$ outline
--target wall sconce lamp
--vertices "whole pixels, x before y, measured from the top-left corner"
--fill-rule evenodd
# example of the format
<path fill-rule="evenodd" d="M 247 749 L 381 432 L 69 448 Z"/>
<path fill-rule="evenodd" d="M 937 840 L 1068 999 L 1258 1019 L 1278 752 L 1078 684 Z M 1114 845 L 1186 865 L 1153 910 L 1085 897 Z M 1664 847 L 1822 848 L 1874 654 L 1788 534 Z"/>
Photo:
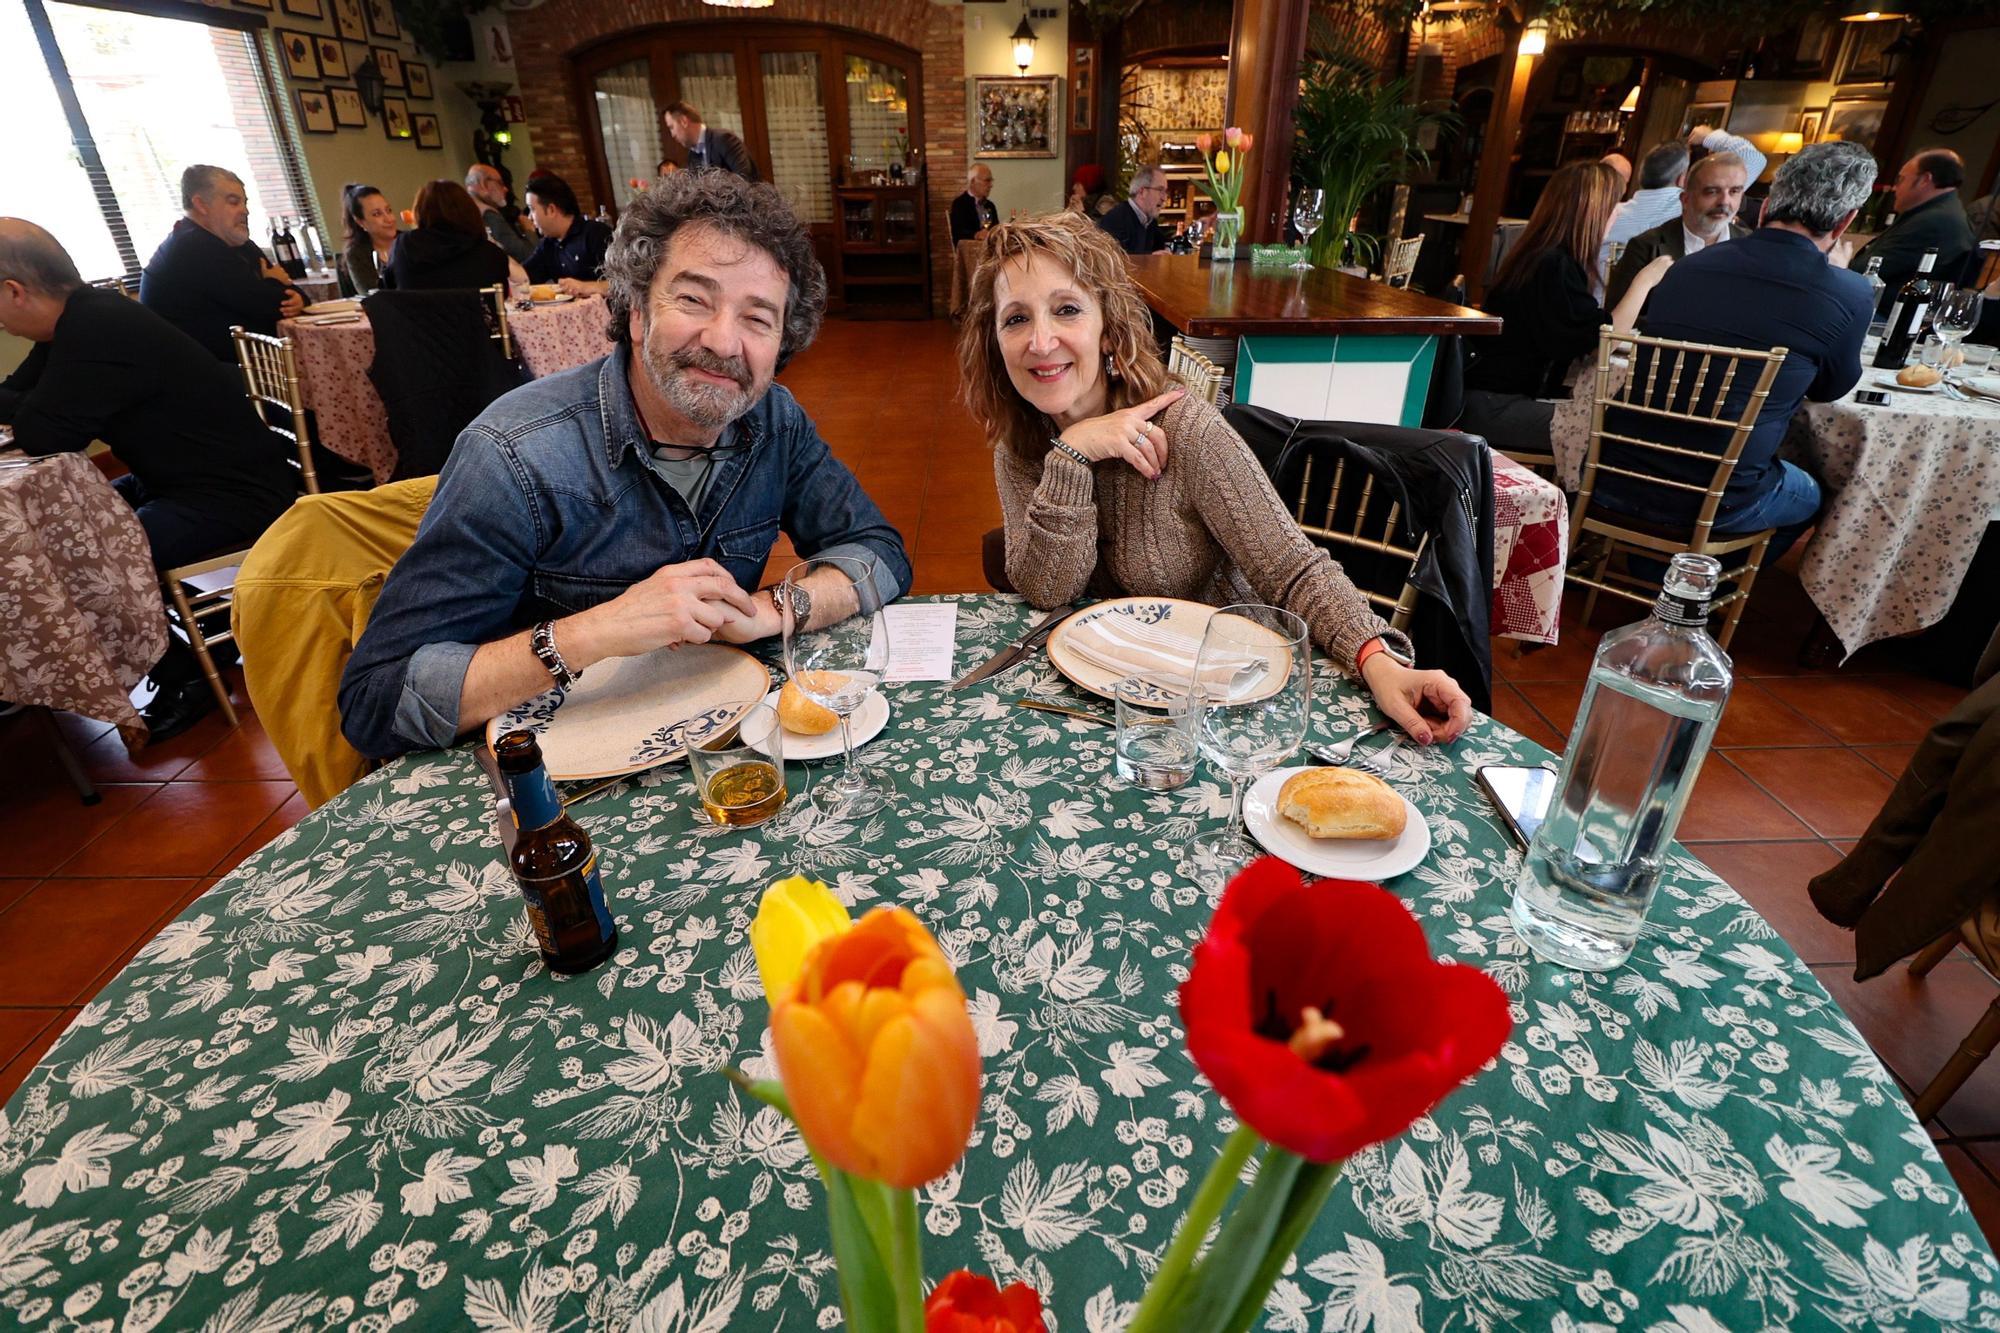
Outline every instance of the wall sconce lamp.
<path fill-rule="evenodd" d="M 381 114 L 386 84 L 375 59 L 371 53 L 353 72 L 356 91 L 366 110 L 377 115 Z"/>
<path fill-rule="evenodd" d="M 1027 18 L 1024 14 L 1019 25 L 1012 35 L 1011 39 L 1014 61 L 1020 73 L 1025 76 L 1032 63 L 1037 37 Z"/>
<path fill-rule="evenodd" d="M 1524 56 L 1541 56 L 1546 52 L 1549 25 L 1546 20 L 1538 18 L 1529 22 L 1522 33 L 1517 54 Z"/>

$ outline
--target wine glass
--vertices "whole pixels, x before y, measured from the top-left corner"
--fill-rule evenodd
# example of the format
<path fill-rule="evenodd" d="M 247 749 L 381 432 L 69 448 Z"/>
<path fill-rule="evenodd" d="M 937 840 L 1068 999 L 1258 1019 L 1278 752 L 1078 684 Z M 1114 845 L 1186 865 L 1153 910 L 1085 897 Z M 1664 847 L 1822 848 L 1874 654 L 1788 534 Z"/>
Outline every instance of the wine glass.
<path fill-rule="evenodd" d="M 1194 731 L 1200 752 L 1231 784 L 1230 813 L 1225 827 L 1193 840 L 1181 857 L 1182 872 L 1213 893 L 1260 853 L 1245 833 L 1242 817 L 1243 786 L 1275 768 L 1297 750 L 1305 738 L 1311 695 L 1311 644 L 1306 624 L 1294 613 L 1266 605 L 1240 604 L 1220 609 L 1209 620 L 1197 659 L 1193 688 L 1199 691 L 1201 714 Z"/>
<path fill-rule="evenodd" d="M 790 568 L 778 593 L 786 668 L 792 683 L 808 698 L 838 716 L 845 761 L 839 778 L 816 786 L 811 802 L 824 817 L 844 821 L 862 819 L 886 806 L 891 787 L 884 777 L 866 772 L 854 762 L 850 717 L 879 683 L 888 664 L 889 639 L 875 561 L 867 556 L 827 556 L 802 562 Z M 802 588 L 812 600 L 806 621 L 794 615 L 794 588 Z"/>
<path fill-rule="evenodd" d="M 1939 302 L 1933 317 L 1932 332 L 1945 348 L 1943 377 L 1948 384 L 1953 380 L 1952 371 L 1961 357 L 1954 355 L 1958 345 L 1977 328 L 1983 306 L 1983 296 L 1977 288 L 1960 286 L 1950 289 Z"/>
<path fill-rule="evenodd" d="M 1312 267 L 1309 256 L 1311 238 L 1321 225 L 1324 205 L 1324 192 L 1319 189 L 1301 189 L 1296 197 L 1293 218 L 1294 226 L 1300 234 L 1308 253 L 1291 267 L 1298 269 L 1308 269 Z"/>

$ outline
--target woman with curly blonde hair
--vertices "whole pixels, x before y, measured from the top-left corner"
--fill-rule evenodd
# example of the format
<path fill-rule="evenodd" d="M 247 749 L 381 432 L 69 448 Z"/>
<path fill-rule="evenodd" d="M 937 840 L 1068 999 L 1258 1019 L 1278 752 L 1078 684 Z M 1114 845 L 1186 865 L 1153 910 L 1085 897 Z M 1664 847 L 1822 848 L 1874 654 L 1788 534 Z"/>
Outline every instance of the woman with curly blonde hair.
<path fill-rule="evenodd" d="M 989 232 L 972 282 L 958 346 L 964 399 L 994 444 L 997 485 L 1004 512 L 1007 577 L 1031 604 L 1047 609 L 1079 599 L 1094 582 L 1136 595 L 1192 598 L 1220 604 L 1261 601 L 1296 612 L 1340 669 L 1362 676 L 1382 711 L 1420 743 L 1454 739 L 1470 721 L 1471 705 L 1462 689 L 1444 672 L 1414 670 L 1409 641 L 1380 620 L 1337 564 L 1295 526 L 1251 451 L 1215 408 L 1171 384 L 1154 341 L 1148 309 L 1114 240 L 1084 217 L 1063 213 L 1000 225 Z"/>

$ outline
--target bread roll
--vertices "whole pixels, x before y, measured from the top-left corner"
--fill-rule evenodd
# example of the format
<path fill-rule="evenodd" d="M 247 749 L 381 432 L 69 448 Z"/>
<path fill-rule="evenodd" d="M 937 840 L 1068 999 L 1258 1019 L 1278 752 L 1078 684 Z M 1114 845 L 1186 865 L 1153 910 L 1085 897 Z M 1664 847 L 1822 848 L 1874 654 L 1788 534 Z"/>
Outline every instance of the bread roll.
<path fill-rule="evenodd" d="M 539 283 L 531 285 L 529 293 L 531 299 L 537 301 L 547 301 L 552 300 L 559 295 L 559 289 L 555 284 Z"/>
<path fill-rule="evenodd" d="M 1311 768 L 1289 777 L 1280 790 L 1278 804 L 1280 814 L 1303 827 L 1310 836 L 1318 839 L 1387 840 L 1401 836 L 1407 819 L 1404 803 L 1387 783 L 1370 774 L 1345 768 Z"/>
<path fill-rule="evenodd" d="M 822 735 L 838 726 L 839 719 L 836 714 L 809 699 L 793 682 L 788 680 L 782 688 L 776 710 L 780 724 L 787 731 L 801 735 Z M 829 676 L 834 673 L 814 673 L 818 676 Z"/>
<path fill-rule="evenodd" d="M 1943 376 L 1938 369 L 1925 365 L 1919 364 L 1906 367 L 1897 373 L 1896 379 L 1899 384 L 1909 387 L 1928 387 L 1939 383 Z"/>

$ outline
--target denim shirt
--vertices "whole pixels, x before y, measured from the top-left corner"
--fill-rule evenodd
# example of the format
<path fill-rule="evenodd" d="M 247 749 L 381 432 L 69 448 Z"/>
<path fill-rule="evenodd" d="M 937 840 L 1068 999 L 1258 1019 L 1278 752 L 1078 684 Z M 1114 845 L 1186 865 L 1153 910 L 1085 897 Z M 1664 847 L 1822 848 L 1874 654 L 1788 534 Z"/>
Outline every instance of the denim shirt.
<path fill-rule="evenodd" d="M 787 389 L 776 385 L 733 426 L 746 450 L 717 459 L 698 513 L 649 466 L 649 442 L 639 423 L 627 378 L 629 349 L 622 346 L 600 361 L 530 383 L 497 400 L 458 437 L 412 547 L 394 567 L 342 678 L 339 697 L 344 735 L 361 753 L 383 759 L 412 749 L 449 746 L 460 732 L 459 697 L 476 648 L 544 619 L 560 618 L 610 600 L 665 566 L 710 557 L 726 568 L 746 591 L 756 590 L 781 527 L 801 556 L 866 555 L 875 559 L 879 593 L 886 602 L 909 590 L 912 570 L 900 536 L 828 447 Z"/>

